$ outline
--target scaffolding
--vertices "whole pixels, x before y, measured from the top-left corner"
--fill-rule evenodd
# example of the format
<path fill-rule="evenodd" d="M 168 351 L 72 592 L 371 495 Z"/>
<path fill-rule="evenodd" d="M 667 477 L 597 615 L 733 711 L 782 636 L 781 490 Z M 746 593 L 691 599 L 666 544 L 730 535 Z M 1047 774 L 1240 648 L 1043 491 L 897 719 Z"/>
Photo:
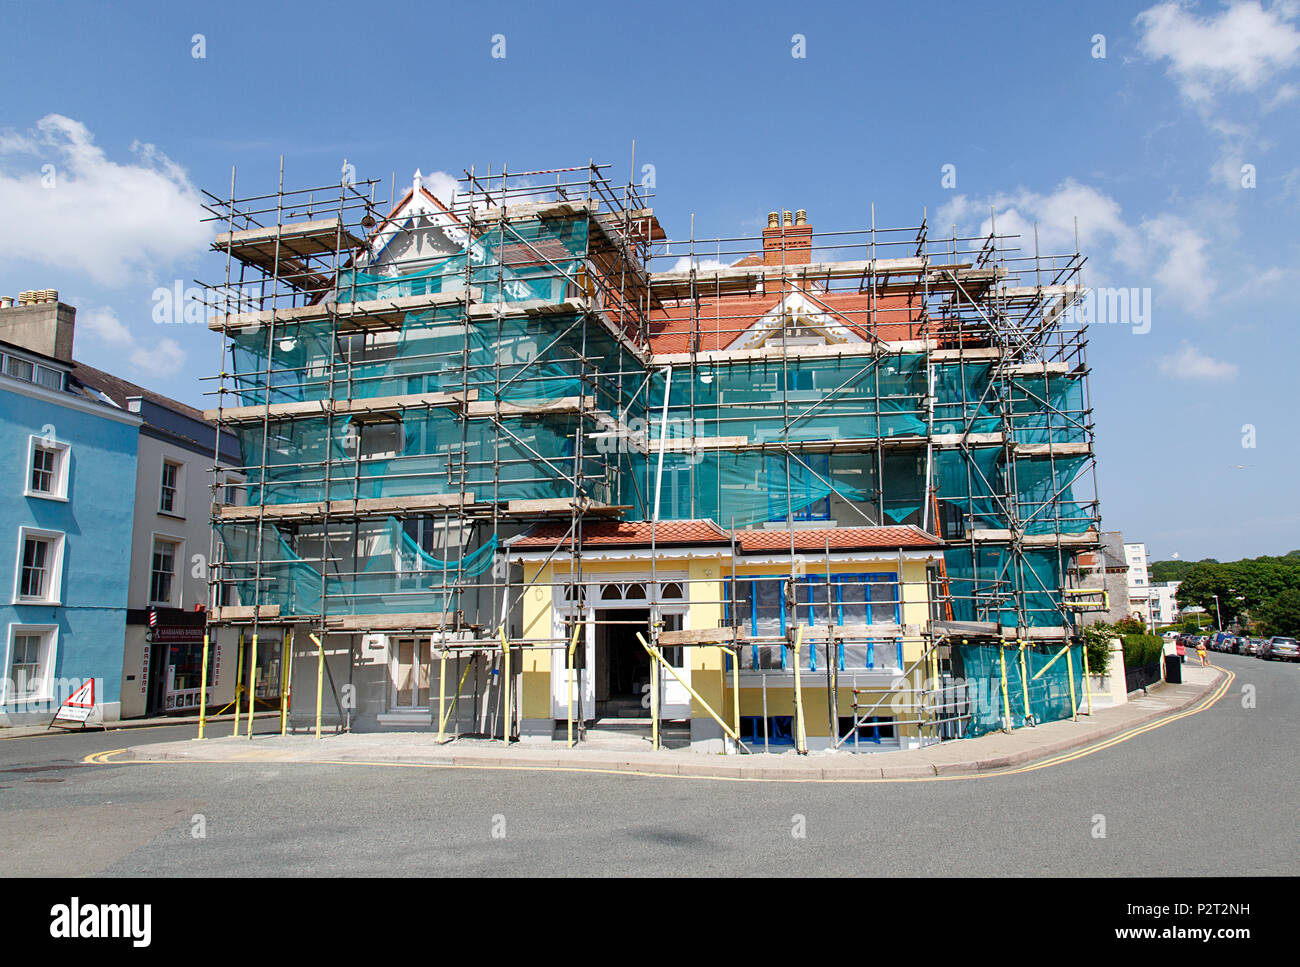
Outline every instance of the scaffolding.
<path fill-rule="evenodd" d="M 210 635 L 235 627 L 256 647 L 261 629 L 305 628 L 323 661 L 329 634 L 424 636 L 440 669 L 439 732 L 512 736 L 519 707 L 509 667 L 525 646 L 571 652 L 570 635 L 520 637 L 517 615 L 524 594 L 541 589 L 575 603 L 575 623 L 593 622 L 583 569 L 584 533 L 593 522 L 650 521 L 650 577 L 657 594 L 655 535 L 661 522 L 709 519 L 734 534 L 783 525 L 793 565 L 797 531 L 822 520 L 849 527 L 915 526 L 945 542 L 924 583 L 931 619 L 920 633 L 929 685 L 918 702 L 935 738 L 1060 716 L 1042 713 L 990 716 L 949 693 L 963 671 L 989 677 L 989 655 L 1013 650 L 1050 659 L 1075 635 L 1068 587 L 1074 555 L 1100 546 L 1085 326 L 1072 308 L 1081 298 L 1082 256 L 1024 252 L 1017 236 L 932 236 L 926 219 L 907 229 L 870 228 L 814 234 L 802 213 L 773 213 L 761 238 L 668 238 L 638 184 L 613 185 L 606 165 L 532 171 L 465 172 L 454 199 L 436 199 L 417 179 L 396 203 L 378 201 L 375 180 L 286 191 L 246 196 L 206 194 L 226 277 L 206 287 L 211 327 L 224 337 L 210 418 L 242 441 L 236 487 L 214 487 Z M 803 623 L 812 631 L 847 593 L 872 611 L 872 588 L 841 588 L 830 577 L 821 583 L 789 581 L 792 620 L 773 634 L 742 634 L 736 615 L 745 603 L 734 574 L 722 594 L 734 662 L 760 668 L 759 647 L 780 649 L 780 668 Z M 506 562 L 509 541 L 545 524 L 554 538 L 546 559 L 567 564 L 546 587 Z M 828 690 L 835 695 L 834 654 L 889 647 L 879 628 L 850 633 L 823 631 Z M 653 606 L 648 652 L 673 639 Z M 447 661 L 467 709 L 447 708 Z M 350 707 L 331 680 L 339 727 L 350 727 Z"/>

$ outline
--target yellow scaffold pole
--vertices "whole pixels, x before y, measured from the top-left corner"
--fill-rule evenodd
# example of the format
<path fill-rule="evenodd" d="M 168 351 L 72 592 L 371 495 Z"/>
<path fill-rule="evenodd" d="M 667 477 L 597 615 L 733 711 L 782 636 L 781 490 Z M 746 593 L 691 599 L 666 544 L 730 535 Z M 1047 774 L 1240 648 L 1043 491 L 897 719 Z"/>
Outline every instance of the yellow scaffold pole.
<path fill-rule="evenodd" d="M 204 736 L 207 706 L 206 693 L 208 674 L 209 633 L 205 631 L 203 642 L 203 650 L 201 668 L 200 711 L 199 729 L 197 738 L 201 740 Z"/>
<path fill-rule="evenodd" d="M 234 701 L 235 708 L 234 729 L 233 736 L 237 737 L 239 733 L 241 720 L 240 701 L 243 685 L 244 632 L 241 630 L 238 641 L 237 650 L 236 675 L 236 683 Z"/>
<path fill-rule="evenodd" d="M 1026 662 L 1025 655 L 1025 642 L 1021 640 L 1019 650 L 1019 664 L 1022 686 L 1024 713 L 1026 723 L 1028 723 L 1031 716 Z"/>
<path fill-rule="evenodd" d="M 652 750 L 656 751 L 660 750 L 660 704 L 659 700 L 660 686 L 662 673 L 657 664 L 652 657 L 651 661 L 652 677 L 650 692 L 652 727 Z"/>
<path fill-rule="evenodd" d="M 796 747 L 798 754 L 804 755 L 808 754 L 802 697 L 800 668 L 801 664 L 800 653 L 803 631 L 803 625 L 797 626 L 794 648 L 795 667 L 794 672 L 796 724 Z"/>
<path fill-rule="evenodd" d="M 571 749 L 574 745 L 573 732 L 574 723 L 573 714 L 574 680 L 575 673 L 574 664 L 574 658 L 579 635 L 584 626 L 581 622 L 575 622 L 575 627 L 568 646 L 566 658 L 567 664 L 568 688 L 567 696 L 568 700 L 567 711 L 567 747 Z"/>
<path fill-rule="evenodd" d="M 1001 688 L 1003 701 L 1004 721 L 1004 729 L 1011 732 L 1011 723 L 1009 709 L 1008 686 L 1008 680 L 1006 666 L 1005 645 L 1000 645 L 1001 659 Z"/>
<path fill-rule="evenodd" d="M 636 636 L 653 661 L 664 667 L 691 696 L 720 726 L 726 735 L 736 741 L 738 745 L 743 746 L 738 734 L 725 721 L 677 672 L 663 657 L 661 652 L 653 645 L 648 642 L 640 632 L 636 632 Z"/>
<path fill-rule="evenodd" d="M 248 715 L 247 738 L 252 741 L 255 706 L 256 670 L 258 633 L 254 632 L 252 637 L 248 692 L 249 696 Z"/>
<path fill-rule="evenodd" d="M 314 633 L 309 636 L 317 647 L 318 657 L 316 701 L 315 718 L 315 736 L 318 741 L 321 737 L 324 663 L 323 645 L 319 637 Z"/>
<path fill-rule="evenodd" d="M 439 728 L 436 740 L 441 744 L 444 740 L 445 734 L 444 730 L 446 718 L 446 667 L 447 651 L 445 647 L 441 650 L 439 680 Z"/>
<path fill-rule="evenodd" d="M 290 689 L 290 681 L 293 638 L 293 628 L 290 626 L 282 642 L 281 669 L 282 678 L 280 696 L 281 711 L 280 720 L 280 733 L 283 737 L 287 732 L 288 704 Z"/>
<path fill-rule="evenodd" d="M 739 656 L 738 649 L 733 649 L 725 645 L 719 645 L 720 649 L 731 657 L 732 666 L 733 720 L 733 727 L 738 735 L 740 726 L 739 703 L 738 674 Z"/>
<path fill-rule="evenodd" d="M 1077 721 L 1078 712 L 1077 695 L 1073 678 L 1073 668 L 1072 653 L 1068 642 L 1066 648 L 1067 675 L 1068 677 L 1072 711 L 1072 720 Z"/>
<path fill-rule="evenodd" d="M 1083 678 L 1087 707 L 1089 716 L 1093 715 L 1090 681 L 1090 673 L 1087 644 L 1086 639 L 1081 646 L 1081 650 L 1083 665 Z"/>
<path fill-rule="evenodd" d="M 512 720 L 511 695 L 511 657 L 506 628 L 504 623 L 501 627 L 501 638 L 504 655 L 504 709 L 503 742 L 508 745 L 510 741 L 511 724 Z"/>

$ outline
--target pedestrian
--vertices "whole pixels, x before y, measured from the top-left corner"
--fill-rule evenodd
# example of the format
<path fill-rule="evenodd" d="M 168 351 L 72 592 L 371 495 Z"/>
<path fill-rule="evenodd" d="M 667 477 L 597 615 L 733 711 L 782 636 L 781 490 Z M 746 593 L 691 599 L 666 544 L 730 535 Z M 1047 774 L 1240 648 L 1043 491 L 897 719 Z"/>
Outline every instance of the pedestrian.
<path fill-rule="evenodd" d="M 1204 639 L 1200 639 L 1197 644 L 1197 653 L 1200 659 L 1201 667 L 1206 667 L 1206 647 Z"/>

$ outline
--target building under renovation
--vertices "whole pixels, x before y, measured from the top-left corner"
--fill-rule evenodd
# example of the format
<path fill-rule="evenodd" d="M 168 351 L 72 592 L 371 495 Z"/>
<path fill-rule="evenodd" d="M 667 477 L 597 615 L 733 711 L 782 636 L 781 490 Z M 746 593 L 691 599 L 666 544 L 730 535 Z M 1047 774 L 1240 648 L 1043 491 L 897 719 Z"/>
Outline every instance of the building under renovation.
<path fill-rule="evenodd" d="M 1076 555 L 1100 548 L 1085 330 L 1072 306 L 1082 297 L 1080 254 L 1046 255 L 1020 237 L 936 235 L 929 226 L 844 230 L 817 234 L 804 211 L 771 213 L 759 238 L 670 238 L 639 185 L 614 186 L 601 165 L 465 176 L 454 198 L 437 198 L 420 181 L 380 202 L 374 181 L 235 197 L 208 197 L 227 274 L 207 291 L 225 350 L 207 416 L 240 437 L 244 486 L 215 493 L 209 636 L 239 653 L 240 695 L 278 690 L 285 728 L 425 730 L 442 739 L 470 736 L 579 743 L 603 728 L 643 734 L 655 743 L 718 751 L 898 748 L 1078 715 L 1087 688 L 1074 623 L 1089 594 L 1074 588 Z"/>

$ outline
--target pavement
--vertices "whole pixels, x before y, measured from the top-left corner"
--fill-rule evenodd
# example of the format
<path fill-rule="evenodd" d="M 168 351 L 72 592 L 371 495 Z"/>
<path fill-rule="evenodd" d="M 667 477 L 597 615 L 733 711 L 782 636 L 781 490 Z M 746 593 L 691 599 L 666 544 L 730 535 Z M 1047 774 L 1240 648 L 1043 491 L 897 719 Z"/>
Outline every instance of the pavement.
<path fill-rule="evenodd" d="M 647 740 L 636 737 L 600 738 L 567 750 L 559 743 L 514 743 L 507 747 L 500 740 L 462 739 L 440 743 L 428 732 L 334 734 L 329 736 L 258 734 L 250 738 L 226 736 L 199 741 L 138 744 L 104 756 L 103 761 L 182 761 L 233 764 L 237 763 L 394 764 L 503 769 L 783 781 L 862 781 L 965 776 L 1043 767 L 1075 751 L 1175 719 L 1181 713 L 1219 700 L 1233 676 L 1220 668 L 1184 667 L 1182 685 L 1161 684 L 1130 695 L 1128 703 L 1068 720 L 938 744 L 921 749 L 872 752 L 757 753 L 748 755 L 706 755 L 686 749 L 652 751 Z"/>
<path fill-rule="evenodd" d="M 113 732 L 121 730 L 148 729 L 162 726 L 183 725 L 197 725 L 201 719 L 198 715 L 188 716 L 170 715 L 112 721 L 106 724 L 93 722 L 83 729 L 73 724 L 55 727 L 43 726 L 0 726 L 0 739 L 9 739 L 83 732 Z M 222 723 L 234 725 L 234 713 L 218 715 L 209 715 L 206 720 L 209 727 Z M 255 720 L 279 719 L 280 711 L 255 712 Z M 246 728 L 247 712 L 240 717 Z"/>

